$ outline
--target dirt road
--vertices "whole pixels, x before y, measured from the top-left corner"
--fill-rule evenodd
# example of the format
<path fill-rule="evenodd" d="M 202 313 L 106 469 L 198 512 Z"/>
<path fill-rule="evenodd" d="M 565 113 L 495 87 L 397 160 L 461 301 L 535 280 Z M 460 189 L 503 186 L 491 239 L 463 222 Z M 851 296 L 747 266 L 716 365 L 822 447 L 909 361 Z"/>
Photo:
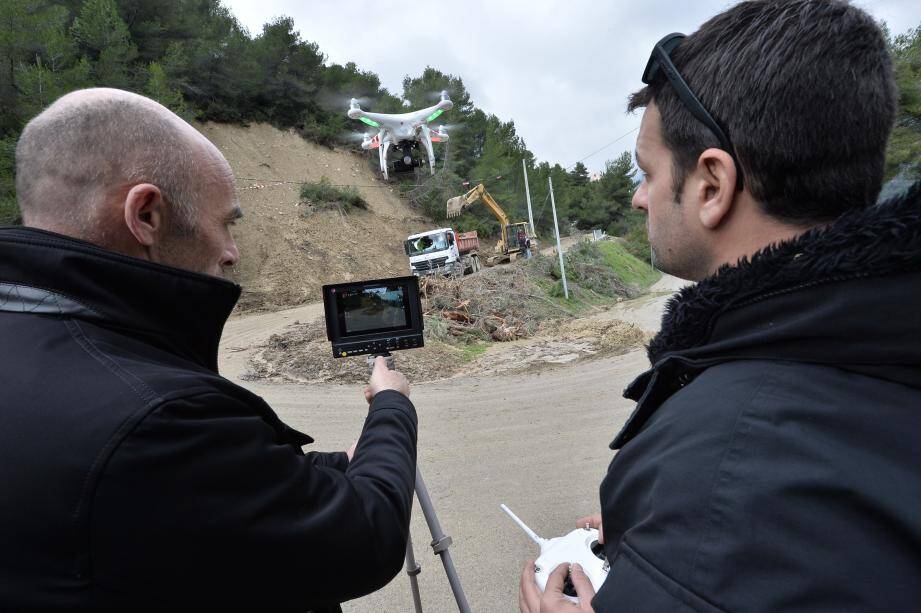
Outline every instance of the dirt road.
<path fill-rule="evenodd" d="M 598 486 L 613 455 L 607 446 L 632 410 L 632 403 L 621 398 L 622 388 L 648 365 L 643 350 L 636 350 L 624 355 L 563 366 L 535 374 L 476 376 L 443 380 L 414 386 L 411 395 L 420 415 L 419 465 L 445 533 L 455 539 L 451 551 L 473 612 L 517 611 L 517 577 L 525 560 L 538 554 L 534 545 L 498 508 L 503 501 L 541 536 L 552 537 L 569 532 L 578 516 L 598 511 Z M 317 450 L 346 449 L 358 435 L 367 409 L 359 386 L 285 384 L 242 381 L 253 347 L 295 320 L 305 321 L 322 316 L 321 305 L 315 304 L 279 312 L 234 318 L 227 325 L 221 351 L 221 373 L 263 396 L 287 423 L 315 437 Z M 439 560 L 427 545 L 432 540 L 417 504 L 411 525 L 416 557 L 424 570 L 419 577 L 424 609 L 436 613 L 456 611 L 450 589 Z M 658 294 L 618 305 L 607 317 L 628 319 L 654 332 L 665 300 L 681 283 L 667 277 L 654 286 Z M 402 573 L 380 592 L 344 605 L 345 612 L 412 612 L 408 578 Z M 364 563 L 358 552 L 355 565 Z"/>

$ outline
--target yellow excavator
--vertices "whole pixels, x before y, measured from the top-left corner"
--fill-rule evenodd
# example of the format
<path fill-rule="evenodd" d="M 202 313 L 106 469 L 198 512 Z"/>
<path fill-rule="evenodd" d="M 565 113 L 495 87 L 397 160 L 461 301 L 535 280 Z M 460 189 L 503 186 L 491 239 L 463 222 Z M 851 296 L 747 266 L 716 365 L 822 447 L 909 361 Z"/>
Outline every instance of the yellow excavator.
<path fill-rule="evenodd" d="M 527 222 L 510 223 L 509 217 L 501 207 L 481 183 L 464 194 L 451 198 L 447 202 L 447 217 L 452 218 L 459 216 L 463 211 L 481 200 L 498 219 L 500 226 L 500 237 L 496 247 L 497 255 L 487 258 L 486 265 L 490 266 L 515 260 L 524 253 L 526 241 L 530 241 L 531 249 L 537 251 L 537 241 Z"/>

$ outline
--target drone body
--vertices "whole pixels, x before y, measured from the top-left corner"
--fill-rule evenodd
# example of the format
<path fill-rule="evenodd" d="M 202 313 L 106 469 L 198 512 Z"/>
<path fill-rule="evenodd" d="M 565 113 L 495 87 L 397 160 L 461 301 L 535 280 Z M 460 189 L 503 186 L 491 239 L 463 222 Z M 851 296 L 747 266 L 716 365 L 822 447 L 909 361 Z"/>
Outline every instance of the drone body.
<path fill-rule="evenodd" d="M 439 102 L 434 106 L 412 112 L 396 114 L 373 113 L 362 110 L 356 99 L 352 99 L 347 114 L 349 118 L 359 120 L 372 127 L 377 128 L 379 132 L 366 134 L 361 147 L 366 150 L 375 149 L 379 150 L 380 167 L 385 179 L 389 178 L 388 172 L 387 157 L 391 146 L 396 146 L 402 149 L 402 159 L 394 167 L 411 169 L 414 165 L 411 150 L 420 143 L 425 147 L 431 171 L 434 175 L 434 160 L 433 142 L 448 141 L 448 134 L 442 125 L 433 130 L 428 124 L 438 118 L 442 113 L 453 108 L 453 103 L 448 96 L 447 91 L 443 91 Z"/>

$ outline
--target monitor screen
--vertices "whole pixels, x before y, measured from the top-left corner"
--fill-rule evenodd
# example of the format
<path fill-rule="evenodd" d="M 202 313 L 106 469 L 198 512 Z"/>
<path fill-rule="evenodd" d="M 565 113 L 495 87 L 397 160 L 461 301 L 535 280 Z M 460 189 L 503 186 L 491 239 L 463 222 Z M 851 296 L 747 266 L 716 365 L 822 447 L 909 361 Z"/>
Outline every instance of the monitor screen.
<path fill-rule="evenodd" d="M 377 286 L 369 286 L 344 289 L 336 292 L 336 305 L 340 318 L 341 329 L 344 336 L 349 336 L 405 329 L 409 326 L 410 317 L 405 288 L 397 283 Z"/>

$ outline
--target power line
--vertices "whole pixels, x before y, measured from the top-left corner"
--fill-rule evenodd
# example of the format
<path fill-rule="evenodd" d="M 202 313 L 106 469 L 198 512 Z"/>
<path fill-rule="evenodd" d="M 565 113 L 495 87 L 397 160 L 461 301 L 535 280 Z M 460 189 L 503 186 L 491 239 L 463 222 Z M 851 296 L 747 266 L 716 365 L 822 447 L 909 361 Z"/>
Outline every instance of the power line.
<path fill-rule="evenodd" d="M 542 205 L 536 221 L 535 222 L 535 226 L 539 225 L 539 223 L 542 219 L 542 215 L 546 207 L 547 202 L 549 202 L 550 196 L 549 190 Z"/>
<path fill-rule="evenodd" d="M 604 145 L 591 153 L 580 159 L 569 167 L 564 170 L 569 170 L 575 167 L 579 163 L 595 155 L 610 146 L 629 135 L 638 130 L 640 126 L 633 127 L 634 128 Z"/>
<path fill-rule="evenodd" d="M 235 177 L 235 181 L 250 181 L 259 183 L 276 184 L 290 184 L 301 185 L 307 182 L 306 180 L 297 181 L 285 180 L 267 179 L 247 177 Z M 398 187 L 398 184 L 393 184 L 385 183 L 383 184 L 371 184 L 367 185 L 353 184 L 329 184 L 330 186 L 337 187 L 364 187 L 373 188 L 394 187 Z"/>

